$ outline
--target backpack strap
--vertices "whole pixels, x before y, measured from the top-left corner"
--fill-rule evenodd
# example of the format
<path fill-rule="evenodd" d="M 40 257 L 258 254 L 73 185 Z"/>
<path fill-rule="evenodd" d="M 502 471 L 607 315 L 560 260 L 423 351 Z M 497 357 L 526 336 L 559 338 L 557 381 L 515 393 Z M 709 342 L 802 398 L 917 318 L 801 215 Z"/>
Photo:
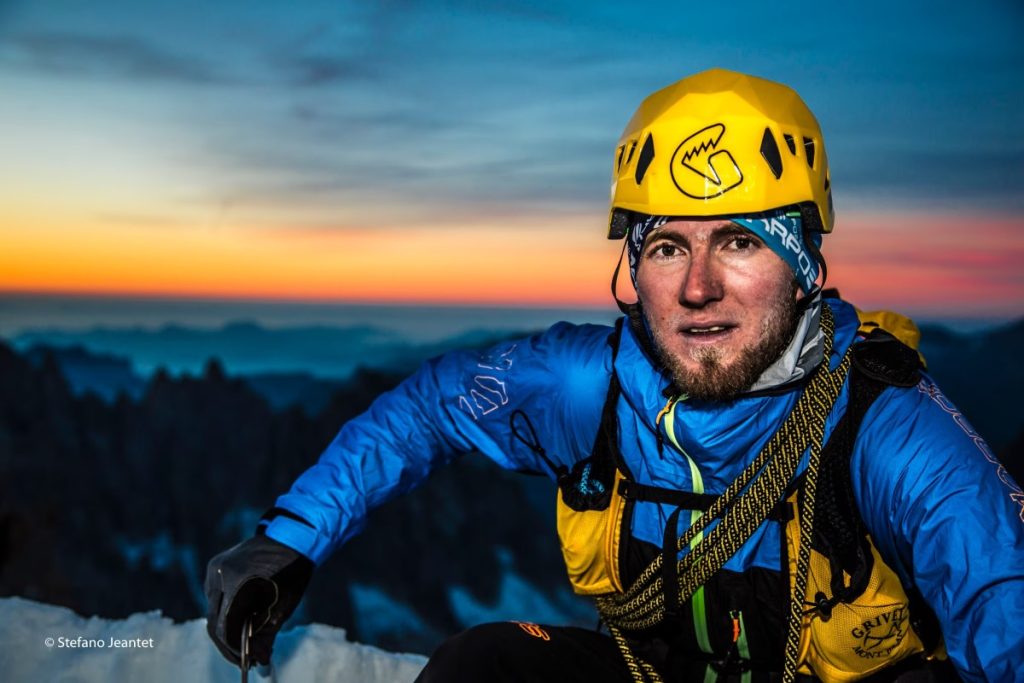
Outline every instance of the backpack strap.
<path fill-rule="evenodd" d="M 889 386 L 913 387 L 921 377 L 918 353 L 881 328 L 875 328 L 866 338 L 853 346 L 849 379 L 849 396 L 845 413 L 836 426 L 822 453 L 822 460 L 815 499 L 815 524 L 813 545 L 829 558 L 832 571 L 832 597 L 826 601 L 828 609 L 839 602 L 850 602 L 864 592 L 871 574 L 873 562 L 868 535 L 854 497 L 850 464 L 850 459 L 864 416 L 879 395 Z M 848 585 L 844 583 L 843 572 L 852 577 Z"/>

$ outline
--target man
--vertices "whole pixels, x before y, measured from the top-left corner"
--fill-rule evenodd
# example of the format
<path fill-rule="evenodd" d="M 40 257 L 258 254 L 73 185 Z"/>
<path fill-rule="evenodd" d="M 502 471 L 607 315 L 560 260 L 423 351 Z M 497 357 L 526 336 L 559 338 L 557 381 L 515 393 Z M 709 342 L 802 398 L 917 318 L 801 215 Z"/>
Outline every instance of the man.
<path fill-rule="evenodd" d="M 920 368 L 917 354 L 894 336 L 916 343 L 912 324 L 896 315 L 869 316 L 821 289 L 825 276 L 819 241 L 833 226 L 830 179 L 821 130 L 802 100 L 786 86 L 723 70 L 710 70 L 650 95 L 629 122 L 615 154 L 609 235 L 625 239 L 637 301 L 616 327 L 558 325 L 536 337 L 481 353 L 451 353 L 432 361 L 342 429 L 316 465 L 301 476 L 261 523 L 258 535 L 211 560 L 207 578 L 210 634 L 225 656 L 238 663 L 243 624 L 251 615 L 253 658 L 266 662 L 277 631 L 298 602 L 313 567 L 360 528 L 367 510 L 422 481 L 430 470 L 461 453 L 478 450 L 505 467 L 548 473 L 558 484 L 557 520 L 569 577 L 577 593 L 594 596 L 608 633 L 532 624 L 488 624 L 468 630 L 439 647 L 419 679 L 423 681 L 755 681 L 815 677 L 825 680 L 941 680 L 959 675 L 968 680 L 1020 680 L 1024 654 L 1024 530 L 1021 492 Z"/>

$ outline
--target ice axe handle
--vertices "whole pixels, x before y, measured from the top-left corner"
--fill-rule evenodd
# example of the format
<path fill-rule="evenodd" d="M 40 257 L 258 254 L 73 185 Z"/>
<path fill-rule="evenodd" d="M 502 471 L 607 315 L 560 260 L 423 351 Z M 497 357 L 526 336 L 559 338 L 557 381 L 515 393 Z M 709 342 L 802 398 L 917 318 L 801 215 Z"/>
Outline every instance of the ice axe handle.
<path fill-rule="evenodd" d="M 240 648 L 240 659 L 241 683 L 248 683 L 248 671 L 252 664 L 250 660 L 251 655 L 250 650 L 253 633 L 253 625 L 252 623 L 254 616 L 247 617 L 243 624 L 242 634 Z"/>

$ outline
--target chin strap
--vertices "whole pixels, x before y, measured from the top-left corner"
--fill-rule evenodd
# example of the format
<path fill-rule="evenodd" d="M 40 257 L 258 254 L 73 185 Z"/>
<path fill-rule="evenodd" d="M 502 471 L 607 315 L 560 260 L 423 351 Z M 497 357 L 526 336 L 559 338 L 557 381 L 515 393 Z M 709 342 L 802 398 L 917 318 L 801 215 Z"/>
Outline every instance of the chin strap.
<path fill-rule="evenodd" d="M 638 310 L 640 306 L 639 300 L 634 303 L 628 303 L 621 300 L 617 294 L 617 284 L 623 259 L 625 255 L 628 243 L 623 239 L 623 246 L 611 279 L 611 292 L 616 303 L 621 312 L 628 316 L 632 317 L 634 310 Z"/>

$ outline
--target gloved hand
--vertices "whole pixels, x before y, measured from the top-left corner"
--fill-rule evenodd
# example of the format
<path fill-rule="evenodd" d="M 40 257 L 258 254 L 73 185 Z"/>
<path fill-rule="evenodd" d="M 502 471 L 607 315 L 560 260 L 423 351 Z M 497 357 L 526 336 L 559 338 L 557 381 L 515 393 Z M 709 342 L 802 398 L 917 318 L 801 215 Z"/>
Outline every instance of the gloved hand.
<path fill-rule="evenodd" d="M 237 665 L 241 664 L 241 635 L 246 618 L 253 618 L 253 634 L 250 650 L 253 661 L 259 664 L 269 664 L 274 639 L 281 627 L 299 603 L 312 575 L 314 563 L 302 554 L 264 535 L 257 535 L 215 556 L 208 564 L 204 588 L 208 601 L 207 630 L 215 645 L 228 660 Z"/>

